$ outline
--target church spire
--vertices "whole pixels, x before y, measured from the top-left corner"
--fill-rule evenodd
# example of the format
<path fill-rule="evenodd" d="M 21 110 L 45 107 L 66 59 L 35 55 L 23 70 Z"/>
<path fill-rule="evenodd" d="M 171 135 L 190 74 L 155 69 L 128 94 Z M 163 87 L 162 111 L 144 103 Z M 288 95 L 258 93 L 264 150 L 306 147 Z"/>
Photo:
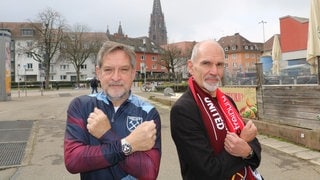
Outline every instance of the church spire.
<path fill-rule="evenodd" d="M 109 26 L 107 26 L 107 29 L 106 34 L 109 35 L 110 35 Z"/>
<path fill-rule="evenodd" d="M 118 34 L 119 36 L 123 36 L 124 35 L 122 29 L 121 22 L 120 20 L 118 30 Z"/>
<path fill-rule="evenodd" d="M 167 32 L 164 17 L 161 6 L 160 0 L 154 0 L 153 4 L 153 8 L 152 13 L 150 19 L 149 34 L 149 38 L 155 42 L 159 45 L 163 45 L 167 44 Z"/>

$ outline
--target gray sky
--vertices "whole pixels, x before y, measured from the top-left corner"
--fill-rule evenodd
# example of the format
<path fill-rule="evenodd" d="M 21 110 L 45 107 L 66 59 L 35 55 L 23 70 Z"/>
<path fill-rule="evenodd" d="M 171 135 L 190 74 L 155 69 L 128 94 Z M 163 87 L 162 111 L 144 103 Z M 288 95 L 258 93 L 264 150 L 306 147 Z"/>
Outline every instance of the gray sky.
<path fill-rule="evenodd" d="M 169 43 L 183 41 L 199 41 L 211 38 L 218 39 L 224 36 L 231 35 L 238 33 L 253 42 L 263 42 L 263 24 L 258 22 L 265 21 L 264 28 L 265 40 L 267 40 L 274 34 L 280 33 L 280 29 L 279 18 L 289 15 L 294 16 L 309 18 L 310 0 L 207 0 L 161 0 L 161 4 L 165 19 L 168 35 L 168 39 Z M 29 19 L 35 20 L 40 12 L 49 7 L 59 12 L 66 19 L 68 24 L 72 25 L 78 23 L 86 25 L 93 31 L 105 32 L 108 26 L 111 34 L 117 31 L 120 20 L 124 33 L 131 37 L 147 36 L 148 32 L 150 17 L 152 10 L 153 0 L 27 0 L 7 0 L 1 2 L 0 9 L 0 22 L 23 22 Z"/>

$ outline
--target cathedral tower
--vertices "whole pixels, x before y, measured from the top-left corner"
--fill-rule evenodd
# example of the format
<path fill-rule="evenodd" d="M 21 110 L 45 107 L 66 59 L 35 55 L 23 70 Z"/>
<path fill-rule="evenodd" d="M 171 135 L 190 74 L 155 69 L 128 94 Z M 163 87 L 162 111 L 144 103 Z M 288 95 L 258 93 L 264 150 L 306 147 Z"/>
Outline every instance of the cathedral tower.
<path fill-rule="evenodd" d="M 159 45 L 163 45 L 167 44 L 167 32 L 165 23 L 164 16 L 162 12 L 160 0 L 154 0 L 153 4 L 153 8 L 152 13 L 150 19 L 149 34 L 149 38 L 155 42 Z"/>

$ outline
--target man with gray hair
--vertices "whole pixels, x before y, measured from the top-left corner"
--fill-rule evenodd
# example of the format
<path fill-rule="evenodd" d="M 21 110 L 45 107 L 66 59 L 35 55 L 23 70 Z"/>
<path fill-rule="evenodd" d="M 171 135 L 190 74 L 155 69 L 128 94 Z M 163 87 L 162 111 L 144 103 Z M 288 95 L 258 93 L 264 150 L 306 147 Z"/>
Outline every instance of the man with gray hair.
<path fill-rule="evenodd" d="M 104 179 L 113 180 L 150 179 L 156 179 L 159 171 L 161 152 L 161 124 L 159 114 L 155 107 L 132 94 L 131 87 L 136 74 L 135 63 L 135 52 L 126 46 L 118 43 L 110 42 L 106 42 L 99 51 L 98 56 L 98 61 L 96 69 L 96 74 L 101 84 L 102 92 L 94 94 L 86 95 L 75 98 L 70 104 L 67 113 L 67 123 L 65 135 L 64 146 L 65 164 L 68 171 L 72 173 L 80 173 L 81 180 L 91 180 Z"/>
<path fill-rule="evenodd" d="M 218 88 L 224 72 L 225 56 L 223 48 L 215 41 L 211 40 L 207 40 L 198 43 L 194 46 L 191 58 L 187 63 L 188 69 L 191 76 L 188 82 L 189 87 L 185 93 L 178 99 L 171 109 L 170 115 L 171 129 L 171 134 L 176 146 L 179 157 L 182 177 L 186 180 L 205 180 L 209 179 L 222 180 L 250 180 L 263 179 L 255 170 L 259 165 L 261 160 L 261 147 L 256 137 L 257 133 L 257 129 L 251 120 L 245 124 L 240 117 L 235 104 L 231 98 L 221 92 Z"/>

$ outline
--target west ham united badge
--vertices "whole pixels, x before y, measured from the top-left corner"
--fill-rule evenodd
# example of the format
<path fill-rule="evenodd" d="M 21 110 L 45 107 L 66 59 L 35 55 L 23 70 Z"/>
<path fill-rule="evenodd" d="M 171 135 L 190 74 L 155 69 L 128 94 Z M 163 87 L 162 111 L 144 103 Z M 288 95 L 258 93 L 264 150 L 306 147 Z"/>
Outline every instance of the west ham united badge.
<path fill-rule="evenodd" d="M 141 124 L 143 120 L 142 117 L 140 117 L 128 116 L 127 119 L 127 129 L 131 132 L 140 124 Z"/>

